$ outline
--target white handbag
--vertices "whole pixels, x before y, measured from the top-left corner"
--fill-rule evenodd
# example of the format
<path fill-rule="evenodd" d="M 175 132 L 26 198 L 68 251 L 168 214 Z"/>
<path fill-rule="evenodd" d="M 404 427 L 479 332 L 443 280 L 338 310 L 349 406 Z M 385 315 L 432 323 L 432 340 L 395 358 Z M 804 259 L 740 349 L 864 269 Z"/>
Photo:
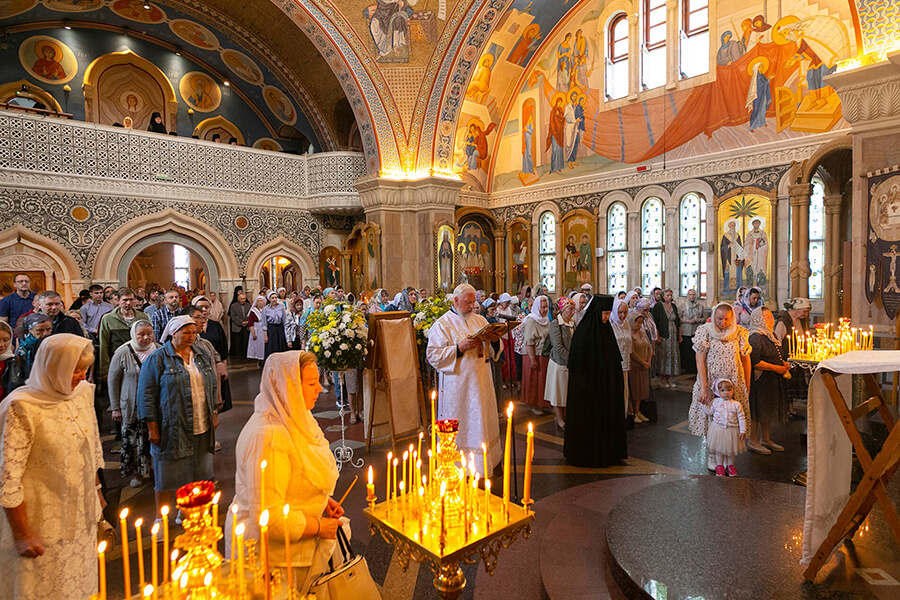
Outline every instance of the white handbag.
<path fill-rule="evenodd" d="M 337 539 L 344 557 L 344 563 L 337 568 L 332 567 L 330 571 L 321 575 L 314 581 L 309 589 L 310 594 L 314 593 L 317 600 L 382 600 L 375 583 L 371 576 L 365 557 L 355 555 L 342 527 L 338 527 L 337 532 Z"/>

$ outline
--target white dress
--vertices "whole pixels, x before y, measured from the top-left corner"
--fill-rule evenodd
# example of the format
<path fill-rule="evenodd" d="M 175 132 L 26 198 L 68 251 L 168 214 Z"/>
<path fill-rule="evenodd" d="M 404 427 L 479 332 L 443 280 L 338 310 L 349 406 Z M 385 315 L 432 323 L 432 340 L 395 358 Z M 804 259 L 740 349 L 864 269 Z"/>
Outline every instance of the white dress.
<path fill-rule="evenodd" d="M 60 402 L 52 408 L 41 408 L 29 403 L 14 401 L 9 407 L 0 442 L 0 505 L 11 508 L 26 502 L 29 526 L 43 541 L 45 554 L 37 558 L 18 557 L 8 519 L 0 515 L 0 562 L 4 569 L 0 591 L 0 600 L 57 600 L 61 598 L 86 599 L 98 591 L 98 565 L 96 551 L 96 529 L 101 509 L 95 485 L 96 470 L 103 467 L 103 459 L 93 405 L 93 386 L 84 386 L 89 392 L 69 401 Z"/>
<path fill-rule="evenodd" d="M 741 327 L 735 327 L 736 331 L 727 341 L 718 340 L 710 334 L 710 328 L 716 327 L 711 322 L 698 327 L 693 337 L 693 349 L 699 354 L 706 354 L 707 379 L 710 384 L 719 378 L 729 379 L 734 384 L 734 400 L 740 403 L 744 411 L 745 419 L 750 420 L 748 383 L 745 379 L 742 358 L 749 355 L 752 351 L 747 330 Z M 700 385 L 699 379 L 694 384 L 692 402 L 689 411 L 689 428 L 692 434 L 699 436 L 706 436 L 708 427 L 708 417 L 699 401 Z"/>
<path fill-rule="evenodd" d="M 439 390 L 438 419 L 455 419 L 459 420 L 458 448 L 468 454 L 480 455 L 482 442 L 486 443 L 488 450 L 489 469 L 493 470 L 500 461 L 502 454 L 497 406 L 489 361 L 492 350 L 489 344 L 485 344 L 484 357 L 479 358 L 475 349 L 465 352 L 461 358 L 457 358 L 456 344 L 483 328 L 488 323 L 484 317 L 471 313 L 464 318 L 451 310 L 435 321 L 428 334 L 427 361 L 440 373 Z M 475 464 L 480 473 L 483 469 L 483 461 L 476 459 Z"/>

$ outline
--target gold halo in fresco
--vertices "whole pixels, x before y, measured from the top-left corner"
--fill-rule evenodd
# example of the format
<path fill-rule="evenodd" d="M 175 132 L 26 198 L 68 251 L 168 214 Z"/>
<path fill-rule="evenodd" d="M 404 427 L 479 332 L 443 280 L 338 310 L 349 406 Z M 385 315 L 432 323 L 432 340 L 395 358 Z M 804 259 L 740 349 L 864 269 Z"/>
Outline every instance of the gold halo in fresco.
<path fill-rule="evenodd" d="M 155 24 L 164 22 L 167 18 L 165 13 L 157 6 L 144 0 L 117 0 L 110 5 L 110 10 L 116 14 L 126 19 L 142 23 Z M 150 9 L 144 8 L 146 5 Z"/>
<path fill-rule="evenodd" d="M 263 95 L 266 103 L 269 108 L 279 120 L 288 125 L 294 125 L 297 119 L 297 114 L 292 103 L 285 93 L 279 89 L 268 85 L 263 87 Z"/>
<path fill-rule="evenodd" d="M 238 216 L 234 222 L 236 227 L 240 229 L 245 229 L 249 226 L 249 222 L 247 218 L 243 216 Z"/>
<path fill-rule="evenodd" d="M 85 207 L 81 206 L 76 206 L 72 208 L 70 213 L 73 219 L 77 221 L 82 222 L 88 219 L 90 215 L 89 211 Z"/>
<path fill-rule="evenodd" d="M 254 61 L 247 55 L 239 51 L 231 49 L 224 49 L 220 54 L 223 61 L 230 70 L 243 80 L 255 85 L 262 85 L 263 81 L 263 74 Z"/>
<path fill-rule="evenodd" d="M 182 97 L 189 106 L 195 110 L 201 112 L 211 112 L 217 109 L 221 102 L 221 91 L 219 87 L 210 76 L 201 72 L 193 71 L 185 74 L 180 81 L 179 86 L 179 90 Z"/>
<path fill-rule="evenodd" d="M 37 0 L 7 0 L 7 1 L 0 3 L 0 19 L 4 19 L 24 13 L 34 8 L 37 4 Z"/>
<path fill-rule="evenodd" d="M 218 48 L 219 44 L 218 40 L 214 34 L 207 28 L 195 22 L 183 19 L 175 19 L 169 22 L 169 27 L 173 33 L 186 42 L 198 48 L 206 50 L 212 50 Z"/>
<path fill-rule="evenodd" d="M 281 152 L 283 148 L 280 143 L 275 140 L 271 138 L 264 137 L 257 140 L 252 147 L 264 150 L 277 152 Z"/>
<path fill-rule="evenodd" d="M 89 12 L 97 10 L 101 8 L 105 5 L 105 0 L 44 0 L 44 5 L 47 9 L 60 12 Z"/>
<path fill-rule="evenodd" d="M 42 82 L 53 84 L 63 84 L 73 79 L 77 73 L 78 69 L 77 59 L 71 49 L 59 40 L 51 37 L 39 35 L 28 38 L 19 46 L 19 58 L 22 65 L 29 74 Z"/>

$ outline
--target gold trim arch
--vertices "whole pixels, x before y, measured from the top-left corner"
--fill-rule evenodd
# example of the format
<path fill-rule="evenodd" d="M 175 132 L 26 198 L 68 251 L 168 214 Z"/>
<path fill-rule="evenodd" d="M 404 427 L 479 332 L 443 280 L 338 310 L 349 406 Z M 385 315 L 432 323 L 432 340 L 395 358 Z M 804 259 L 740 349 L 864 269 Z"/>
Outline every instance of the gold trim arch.
<path fill-rule="evenodd" d="M 84 286 L 85 280 L 81 278 L 78 263 L 70 252 L 57 242 L 35 232 L 20 225 L 15 225 L 0 232 L 0 262 L 4 262 L 5 257 L 18 256 L 35 258 L 46 264 L 53 270 L 56 280 L 55 290 L 60 293 L 67 306 L 71 303 L 80 289 Z"/>
<path fill-rule="evenodd" d="M 245 139 L 241 131 L 234 123 L 220 115 L 203 120 L 197 124 L 193 131 L 193 135 L 198 136 L 200 140 L 205 140 L 205 136 L 210 130 L 218 127 L 234 135 L 237 140 L 239 145 L 245 146 Z M 227 144 L 228 140 L 222 140 L 222 144 Z"/>
<path fill-rule="evenodd" d="M 279 236 L 256 249 L 249 257 L 246 264 L 247 270 L 240 276 L 245 280 L 244 287 L 247 292 L 257 293 L 258 274 L 267 260 L 275 256 L 285 256 L 298 265 L 304 278 L 303 285 L 309 285 L 313 287 L 319 282 L 317 265 L 308 250 L 287 239 L 283 236 Z"/>
<path fill-rule="evenodd" d="M 129 50 L 114 52 L 103 55 L 94 60 L 87 68 L 84 75 L 82 87 L 84 95 L 86 122 L 98 122 L 97 106 L 99 102 L 97 83 L 102 72 L 111 67 L 121 65 L 130 64 L 148 73 L 159 84 L 168 105 L 162 109 L 164 123 L 168 131 L 177 131 L 177 118 L 178 102 L 175 90 L 171 83 L 163 72 L 153 63 Z"/>
<path fill-rule="evenodd" d="M 36 99 L 41 101 L 51 109 L 63 114 L 63 110 L 61 106 L 51 93 L 29 81 L 23 79 L 16 81 L 6 83 L 0 86 L 0 104 L 4 103 L 16 96 L 16 92 L 22 89 L 23 85 L 27 86 L 28 91 L 32 93 Z"/>

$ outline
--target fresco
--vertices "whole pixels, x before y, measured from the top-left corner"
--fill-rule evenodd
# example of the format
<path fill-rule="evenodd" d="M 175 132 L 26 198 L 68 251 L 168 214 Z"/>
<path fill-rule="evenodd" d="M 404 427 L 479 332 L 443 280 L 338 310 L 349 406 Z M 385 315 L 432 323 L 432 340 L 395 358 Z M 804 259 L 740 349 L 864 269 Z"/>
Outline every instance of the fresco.
<path fill-rule="evenodd" d="M 461 283 L 467 283 L 473 286 L 477 290 L 493 291 L 493 239 L 487 235 L 484 226 L 474 219 L 463 222 L 460 226 L 460 231 L 456 243 Z"/>
<path fill-rule="evenodd" d="M 31 76 L 44 83 L 57 84 L 63 84 L 73 79 L 77 73 L 78 69 L 77 59 L 72 51 L 66 44 L 52 37 L 40 35 L 28 38 L 19 47 L 19 58 L 22 65 Z"/>
<path fill-rule="evenodd" d="M 263 92 L 264 98 L 266 103 L 269 108 L 279 120 L 288 125 L 293 125 L 297 119 L 297 114 L 292 103 L 285 93 L 279 89 L 272 86 L 265 86 Z"/>
<path fill-rule="evenodd" d="M 335 287 L 342 284 L 341 269 L 342 256 L 339 248 L 333 246 L 329 246 L 322 249 L 320 256 L 320 270 L 321 278 L 320 283 L 324 288 L 329 287 Z"/>
<path fill-rule="evenodd" d="M 229 49 L 221 51 L 221 57 L 230 70 L 243 80 L 255 85 L 263 85 L 263 75 L 260 69 L 252 59 L 240 51 Z"/>
<path fill-rule="evenodd" d="M 196 71 L 192 71 L 185 74 L 181 79 L 179 85 L 179 92 L 185 102 L 193 109 L 200 112 L 211 112 L 217 109 L 221 102 L 221 90 L 214 80 L 207 74 Z"/>
<path fill-rule="evenodd" d="M 51 10 L 63 12 L 88 12 L 97 10 L 101 8 L 106 4 L 105 0 L 44 0 L 43 4 L 47 8 Z"/>
<path fill-rule="evenodd" d="M 451 293 L 454 288 L 455 256 L 454 247 L 456 235 L 454 229 L 446 224 L 438 228 L 435 242 L 436 244 L 438 267 L 436 271 L 437 277 L 437 290 L 446 294 Z"/>
<path fill-rule="evenodd" d="M 0 19 L 3 19 L 18 15 L 28 11 L 37 6 L 38 2 L 37 0 L 8 0 L 0 5 Z"/>
<path fill-rule="evenodd" d="M 720 299 L 732 300 L 740 287 L 760 287 L 764 299 L 769 297 L 769 285 L 774 257 L 770 250 L 771 240 L 769 231 L 772 220 L 771 199 L 761 194 L 743 193 L 732 197 L 721 202 L 717 207 L 718 237 L 718 290 Z"/>
<path fill-rule="evenodd" d="M 386 65 L 411 65 L 421 66 L 426 63 L 457 0 L 373 0 L 352 0 L 341 3 L 341 9 L 378 63 Z"/>
<path fill-rule="evenodd" d="M 530 226 L 523 221 L 516 221 L 511 226 L 508 234 L 509 246 L 511 291 L 517 292 L 529 282 L 529 266 L 531 258 L 529 251 L 530 239 Z"/>
<path fill-rule="evenodd" d="M 563 256 L 563 289 L 567 291 L 579 288 L 586 283 L 594 284 L 594 249 L 596 245 L 596 228 L 594 216 L 579 210 L 576 213 L 566 217 L 562 222 Z"/>
<path fill-rule="evenodd" d="M 173 33 L 186 42 L 198 48 L 205 50 L 209 50 L 216 49 L 219 45 L 217 38 L 209 29 L 195 22 L 183 19 L 175 19 L 169 22 L 169 27 Z"/>
<path fill-rule="evenodd" d="M 792 4 L 788 15 L 768 23 L 760 7 L 727 0 L 718 3 L 716 19 L 710 30 L 711 57 L 708 74 L 695 79 L 698 84 L 669 92 L 663 89 L 640 101 L 609 101 L 604 89 L 605 42 L 604 26 L 615 13 L 601 0 L 580 3 L 514 1 L 488 40 L 467 88 L 456 135 L 453 170 L 477 191 L 496 191 L 554 181 L 651 161 L 664 153 L 671 159 L 755 145 L 845 127 L 839 97 L 823 79 L 835 70 L 838 61 L 855 55 L 857 43 L 850 6 L 837 0 L 815 3 L 804 0 Z"/>
<path fill-rule="evenodd" d="M 157 6 L 144 0 L 116 0 L 110 7 L 113 12 L 124 18 L 141 23 L 151 24 L 162 23 L 167 19 L 166 14 Z"/>
<path fill-rule="evenodd" d="M 283 147 L 278 142 L 271 138 L 259 138 L 253 145 L 254 148 L 270 151 L 279 152 L 283 151 Z"/>

